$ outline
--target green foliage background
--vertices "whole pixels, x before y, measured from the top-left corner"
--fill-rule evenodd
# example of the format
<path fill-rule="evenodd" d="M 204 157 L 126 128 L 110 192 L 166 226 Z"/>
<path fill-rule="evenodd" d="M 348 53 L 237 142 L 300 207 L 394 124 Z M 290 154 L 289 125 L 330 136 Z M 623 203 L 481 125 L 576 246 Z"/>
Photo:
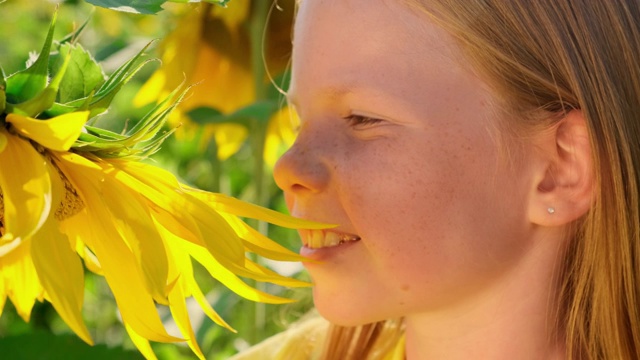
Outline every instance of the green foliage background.
<path fill-rule="evenodd" d="M 87 19 L 92 18 L 79 41 L 109 73 L 138 51 L 150 40 L 164 37 L 177 23 L 173 12 L 163 11 L 156 15 L 142 15 L 95 9 L 93 5 L 79 0 L 56 2 L 44 0 L 7 0 L 0 5 L 0 63 L 7 75 L 22 69 L 30 54 L 40 49 L 53 13 L 58 3 L 58 21 L 54 38 L 59 39 L 70 33 Z M 98 345 L 91 347 L 85 344 L 71 332 L 48 303 L 38 303 L 34 308 L 30 322 L 26 323 L 18 316 L 10 303 L 6 304 L 0 319 L 0 358 L 10 359 L 143 359 L 131 343 L 119 319 L 115 303 L 103 278 L 87 273 L 85 299 L 83 311 L 86 323 Z M 248 140 L 234 156 L 220 163 L 210 147 L 203 147 L 171 137 L 151 161 L 172 171 L 184 182 L 207 190 L 222 192 L 281 211 L 286 212 L 281 193 L 273 183 L 271 171 L 261 159 L 262 149 L 257 149 L 254 141 Z M 235 334 L 213 324 L 207 317 L 194 313 L 193 321 L 199 343 L 208 359 L 224 359 L 244 348 L 280 331 L 311 308 L 309 289 L 291 290 L 263 285 L 270 292 L 298 299 L 297 303 L 282 306 L 256 304 L 240 298 L 210 278 L 202 268 L 196 267 L 196 276 L 212 305 L 239 333 Z M 101 126 L 117 130 L 139 119 L 150 107 L 134 108 L 131 100 L 159 64 L 155 64 L 144 68 L 117 96 L 110 111 L 100 118 Z M 186 345 L 152 344 L 159 359 L 196 359 Z M 293 250 L 299 246 L 295 232 L 279 228 L 269 228 L 262 224 L 253 224 L 274 239 Z M 276 270 L 291 272 L 295 277 L 309 280 L 299 266 L 280 267 L 276 264 Z M 270 102 L 283 102 L 277 92 L 267 88 L 264 94 Z M 169 330 L 172 326 L 168 310 L 159 308 Z M 190 4 L 172 4 L 172 6 L 198 6 Z M 255 174 L 260 168 L 263 174 Z M 269 117 L 258 113 L 258 117 Z M 252 0 L 231 0 L 241 2 Z"/>

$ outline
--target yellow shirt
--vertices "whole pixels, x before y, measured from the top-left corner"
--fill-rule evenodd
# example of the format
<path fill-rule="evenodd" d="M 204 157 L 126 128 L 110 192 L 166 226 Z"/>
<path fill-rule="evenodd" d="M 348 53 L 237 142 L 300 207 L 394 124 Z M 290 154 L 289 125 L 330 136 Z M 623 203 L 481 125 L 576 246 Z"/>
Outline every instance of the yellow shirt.
<path fill-rule="evenodd" d="M 329 324 L 326 320 L 318 316 L 302 321 L 293 325 L 285 331 L 267 339 L 251 348 L 236 355 L 228 360 L 313 360 L 318 359 L 322 351 Z M 383 360 L 404 360 L 405 356 L 404 345 L 404 335 L 389 353 L 384 356 Z"/>

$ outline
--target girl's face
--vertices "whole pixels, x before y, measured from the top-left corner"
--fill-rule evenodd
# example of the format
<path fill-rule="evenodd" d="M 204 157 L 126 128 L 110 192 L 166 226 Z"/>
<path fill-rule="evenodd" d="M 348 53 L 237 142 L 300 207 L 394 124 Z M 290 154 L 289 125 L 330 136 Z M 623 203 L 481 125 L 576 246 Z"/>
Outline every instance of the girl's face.
<path fill-rule="evenodd" d="M 278 162 L 275 173 L 277 183 L 284 191 L 290 211 L 295 216 L 335 224 L 335 228 L 325 231 L 300 231 L 303 244 L 301 252 L 315 261 L 304 263 L 313 279 L 315 305 L 324 316 L 337 324 L 352 325 L 390 318 L 437 311 L 481 296 L 510 269 L 515 269 L 529 248 L 532 226 L 527 219 L 527 196 L 535 187 L 527 166 L 508 165 L 500 156 L 496 136 L 497 118 L 494 99 L 482 81 L 471 72 L 450 36 L 399 1 L 369 0 L 304 0 L 300 6 L 294 33 L 292 80 L 289 95 L 302 120 L 297 142 Z M 527 146 L 517 151 L 526 164 Z"/>

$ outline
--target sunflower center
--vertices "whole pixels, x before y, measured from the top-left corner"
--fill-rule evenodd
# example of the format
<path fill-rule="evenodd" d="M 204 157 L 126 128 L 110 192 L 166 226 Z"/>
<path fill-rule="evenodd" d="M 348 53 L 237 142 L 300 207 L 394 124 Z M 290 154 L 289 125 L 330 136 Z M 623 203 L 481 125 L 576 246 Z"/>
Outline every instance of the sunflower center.
<path fill-rule="evenodd" d="M 61 178 L 63 181 L 65 190 L 65 194 L 64 198 L 59 205 L 56 210 L 54 215 L 57 220 L 61 221 L 73 216 L 79 212 L 86 206 L 78 194 L 76 190 L 66 177 L 59 171 Z"/>
<path fill-rule="evenodd" d="M 51 164 L 56 168 L 59 176 L 63 183 L 65 193 L 63 198 L 55 211 L 54 216 L 58 221 L 62 221 L 80 212 L 85 206 L 84 202 L 78 194 L 76 189 L 59 167 L 57 166 L 56 162 L 50 159 Z"/>
<path fill-rule="evenodd" d="M 50 162 L 56 170 L 64 186 L 64 196 L 56 208 L 54 214 L 57 221 L 62 221 L 80 212 L 85 206 L 83 201 L 72 184 L 61 170 L 57 167 L 56 163 L 49 158 Z M 5 235 L 4 204 L 3 189 L 0 187 L 0 236 Z"/>

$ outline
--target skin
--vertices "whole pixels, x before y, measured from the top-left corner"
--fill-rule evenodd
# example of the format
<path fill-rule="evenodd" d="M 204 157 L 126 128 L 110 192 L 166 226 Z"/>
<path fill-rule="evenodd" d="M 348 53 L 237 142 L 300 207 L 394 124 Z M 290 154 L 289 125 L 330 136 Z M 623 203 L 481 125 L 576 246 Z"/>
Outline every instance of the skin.
<path fill-rule="evenodd" d="M 544 208 L 536 197 L 550 158 L 537 146 L 549 139 L 520 144 L 518 164 L 507 163 L 496 139 L 500 111 L 495 97 L 469 67 L 451 36 L 399 2 L 379 0 L 303 0 L 295 25 L 292 76 L 289 98 L 303 121 L 295 144 L 279 161 L 274 172 L 277 184 L 283 189 L 292 215 L 338 225 L 332 232 L 358 235 L 362 240 L 337 246 L 313 250 L 303 247 L 301 253 L 320 261 L 304 263 L 314 281 L 314 301 L 322 316 L 339 325 L 356 325 L 398 317 L 405 317 L 408 359 L 467 359 L 471 352 L 479 359 L 537 359 L 560 358 L 561 344 L 554 334 L 555 277 L 563 243 L 559 228 L 539 226 L 531 220 L 552 215 L 531 208 Z M 310 233 L 300 231 L 304 240 Z"/>

